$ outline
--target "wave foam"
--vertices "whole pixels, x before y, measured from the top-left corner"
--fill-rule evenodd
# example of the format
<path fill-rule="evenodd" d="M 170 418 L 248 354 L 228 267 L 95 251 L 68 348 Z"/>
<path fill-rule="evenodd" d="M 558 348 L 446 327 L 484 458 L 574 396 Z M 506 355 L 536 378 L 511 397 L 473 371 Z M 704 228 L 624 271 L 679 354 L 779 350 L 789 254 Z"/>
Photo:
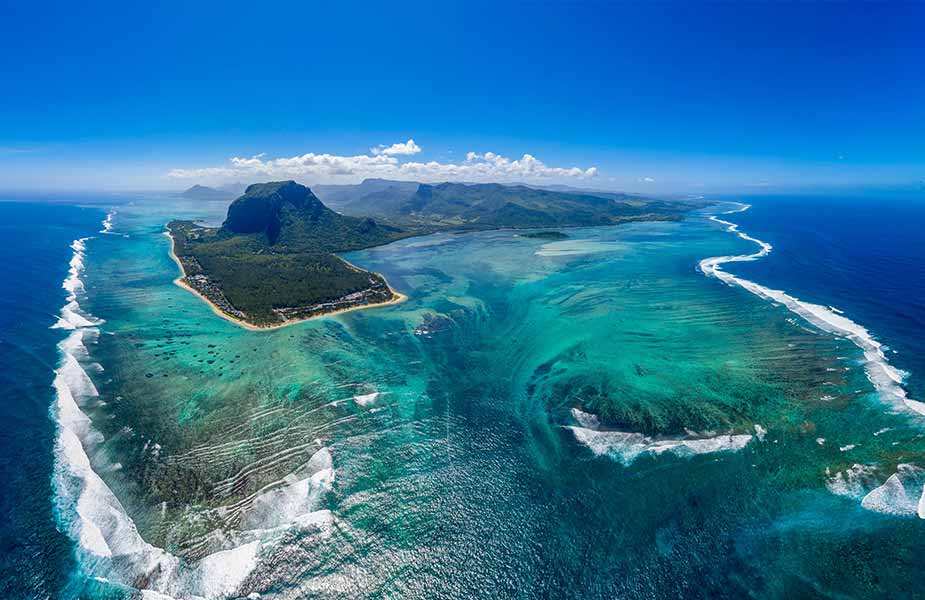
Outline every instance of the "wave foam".
<path fill-rule="evenodd" d="M 112 229 L 114 225 L 114 218 L 117 212 L 114 208 L 108 212 L 108 213 L 102 223 L 103 228 L 99 233 L 107 234 L 112 233 Z"/>
<path fill-rule="evenodd" d="M 596 415 L 573 408 L 571 414 L 579 426 L 566 426 L 573 434 L 578 442 L 582 443 L 596 456 L 607 456 L 627 466 L 643 455 L 658 456 L 664 454 L 670 454 L 681 457 L 689 457 L 701 454 L 741 450 L 754 438 L 750 434 L 707 436 L 698 436 L 693 434 L 680 438 L 652 437 L 639 433 L 610 430 L 599 430 L 599 420 Z"/>
<path fill-rule="evenodd" d="M 598 431 L 575 426 L 567 426 L 573 433 L 577 441 L 585 445 L 597 456 L 606 456 L 628 466 L 642 455 L 658 456 L 664 454 L 672 454 L 679 457 L 689 457 L 701 454 L 741 450 L 750 442 L 753 436 L 746 434 L 733 435 L 729 434 L 706 438 L 658 439 L 649 437 L 639 433 L 612 431 Z"/>
<path fill-rule="evenodd" d="M 908 464 L 899 464 L 896 472 L 887 479 L 883 484 L 869 492 L 860 502 L 863 508 L 876 512 L 899 516 L 916 516 L 925 520 L 925 469 Z"/>
<path fill-rule="evenodd" d="M 85 243 L 89 238 L 79 238 L 70 245 L 74 252 L 69 263 L 68 275 L 62 283 L 62 288 L 68 292 L 65 305 L 61 308 L 59 319 L 51 328 L 72 330 L 80 328 L 96 326 L 105 322 L 83 312 L 77 300 L 78 295 L 85 291 L 84 284 L 80 277 L 84 269 Z"/>
<path fill-rule="evenodd" d="M 600 424 L 597 415 L 582 411 L 577 408 L 572 408 L 571 413 L 576 422 L 582 427 L 588 429 L 597 430 Z"/>
<path fill-rule="evenodd" d="M 311 458 L 306 465 L 284 479 L 284 484 L 278 488 L 256 495 L 242 519 L 242 530 L 263 530 L 276 529 L 297 521 L 302 517 L 313 512 L 318 504 L 320 494 L 330 488 L 334 478 L 331 454 L 327 448 L 321 448 Z"/>
<path fill-rule="evenodd" d="M 757 260 L 769 254 L 773 248 L 770 244 L 741 232 L 735 223 L 711 215 L 710 220 L 725 226 L 727 231 L 759 246 L 759 250 L 751 254 L 704 258 L 699 264 L 699 268 L 705 275 L 714 277 L 729 285 L 736 285 L 760 297 L 782 305 L 814 326 L 824 331 L 848 339 L 863 351 L 865 373 L 882 397 L 891 405 L 925 415 L 925 403 L 908 398 L 906 390 L 902 386 L 906 373 L 889 364 L 882 344 L 875 340 L 867 329 L 851 320 L 838 311 L 828 307 L 799 300 L 783 291 L 769 288 L 743 278 L 737 277 L 723 270 L 721 265 L 734 262 L 745 262 Z M 722 214 L 730 214 L 747 210 L 750 205 L 743 205 L 739 208 Z"/>
<path fill-rule="evenodd" d="M 363 406 L 368 406 L 376 402 L 377 399 L 381 392 L 373 392 L 368 394 L 354 396 L 353 399 L 358 405 Z"/>
<path fill-rule="evenodd" d="M 877 467 L 873 465 L 855 464 L 847 470 L 838 472 L 826 480 L 826 487 L 833 494 L 859 500 L 863 498 L 869 490 L 877 486 Z"/>
<path fill-rule="evenodd" d="M 86 237 L 74 242 L 69 274 L 63 285 L 69 294 L 57 327 L 73 330 L 58 346 L 60 359 L 53 383 L 56 395 L 50 411 L 57 426 L 53 483 L 55 494 L 55 515 L 61 527 L 75 543 L 81 577 L 120 588 L 147 581 L 141 597 L 162 600 L 212 600 L 233 596 L 256 566 L 263 551 L 284 533 L 294 527 L 326 529 L 335 520 L 329 510 L 314 510 L 321 492 L 329 489 L 334 477 L 331 454 L 325 447 L 314 453 L 303 469 L 288 477 L 280 488 L 256 497 L 246 518 L 251 527 L 193 565 L 145 541 L 117 497 L 93 468 L 88 451 L 98 447 L 103 437 L 93 429 L 91 419 L 82 409 L 90 399 L 98 397 L 98 390 L 81 362 L 91 360 L 84 340 L 100 333 L 96 326 L 104 322 L 80 310 L 77 299 L 84 290 L 79 278 L 83 269 Z"/>

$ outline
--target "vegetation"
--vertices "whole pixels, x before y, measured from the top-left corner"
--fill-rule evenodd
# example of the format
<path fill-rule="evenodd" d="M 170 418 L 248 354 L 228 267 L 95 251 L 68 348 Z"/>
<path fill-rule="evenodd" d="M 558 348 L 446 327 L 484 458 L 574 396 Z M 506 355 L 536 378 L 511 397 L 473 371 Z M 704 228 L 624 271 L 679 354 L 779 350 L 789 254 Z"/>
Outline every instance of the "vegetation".
<path fill-rule="evenodd" d="M 432 231 L 438 229 L 469 229 L 524 228 L 612 225 L 629 221 L 677 219 L 693 206 L 689 202 L 657 200 L 617 193 L 549 190 L 520 185 L 444 183 L 436 185 L 416 184 L 413 192 L 408 183 L 368 180 L 357 186 L 339 186 L 328 194 L 337 202 L 338 210 L 346 214 L 365 215 L 408 229 L 419 231 Z"/>
<path fill-rule="evenodd" d="M 294 318 L 302 318 L 350 307 L 393 300 L 394 294 L 381 276 L 354 267 L 333 254 L 389 242 L 406 234 L 397 228 L 380 225 L 373 220 L 342 216 L 328 209 L 305 187 L 291 181 L 251 185 L 229 208 L 227 219 L 221 228 L 206 228 L 187 221 L 174 221 L 167 225 L 174 242 L 174 251 L 184 270 L 184 281 L 228 315 L 258 326 L 269 326 Z"/>
<path fill-rule="evenodd" d="M 403 202 L 415 194 L 420 184 L 416 182 L 409 182 L 370 178 L 356 185 L 329 185 L 315 186 L 313 190 L 326 206 L 344 214 L 359 216 L 381 216 L 392 211 L 388 210 L 375 210 Z"/>
<path fill-rule="evenodd" d="M 381 276 L 355 267 L 338 258 L 335 253 L 377 246 L 404 237 L 448 229 L 463 230 L 611 225 L 630 221 L 678 219 L 693 206 L 688 203 L 648 199 L 620 194 L 540 189 L 519 185 L 445 183 L 434 185 L 368 179 L 358 186 L 322 186 L 323 191 L 345 212 L 370 216 L 352 216 L 329 209 L 308 188 L 292 181 L 252 184 L 230 205 L 225 223 L 219 228 L 205 228 L 184 220 L 168 223 L 178 259 L 184 270 L 184 282 L 230 316 L 258 326 L 270 326 L 291 319 L 308 317 L 341 309 L 390 301 L 395 295 Z M 528 237 L 563 240 L 565 233 L 547 230 L 524 234 Z M 204 198 L 216 190 L 194 186 L 188 193 Z"/>

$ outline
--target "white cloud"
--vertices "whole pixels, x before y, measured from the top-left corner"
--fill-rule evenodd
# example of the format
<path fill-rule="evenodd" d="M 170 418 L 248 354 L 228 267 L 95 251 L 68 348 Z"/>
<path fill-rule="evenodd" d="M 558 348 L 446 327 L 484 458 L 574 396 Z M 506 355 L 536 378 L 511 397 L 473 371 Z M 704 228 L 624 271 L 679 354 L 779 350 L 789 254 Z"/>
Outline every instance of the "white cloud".
<path fill-rule="evenodd" d="M 433 182 L 452 181 L 477 182 L 548 181 L 595 177 L 598 172 L 596 167 L 556 167 L 547 165 L 530 154 L 524 154 L 520 159 L 513 159 L 491 152 L 480 153 L 467 152 L 465 162 L 403 161 L 396 157 L 419 153 L 422 149 L 410 138 L 407 142 L 373 148 L 368 155 L 345 156 L 309 153 L 298 156 L 267 159 L 263 153 L 248 158 L 234 157 L 224 166 L 173 169 L 166 175 L 171 178 L 205 180 L 300 178 L 316 183 L 357 181 L 369 177 L 376 177 Z"/>
<path fill-rule="evenodd" d="M 651 177 L 647 176 L 646 177 L 642 177 L 637 179 L 638 182 L 643 183 L 653 183 L 657 180 Z"/>
<path fill-rule="evenodd" d="M 413 155 L 421 152 L 421 147 L 416 144 L 413 139 L 409 138 L 407 142 L 403 143 L 396 143 L 389 146 L 382 145 L 370 149 L 370 152 L 374 155 L 378 155 L 382 154 L 387 156 L 408 155 Z"/>

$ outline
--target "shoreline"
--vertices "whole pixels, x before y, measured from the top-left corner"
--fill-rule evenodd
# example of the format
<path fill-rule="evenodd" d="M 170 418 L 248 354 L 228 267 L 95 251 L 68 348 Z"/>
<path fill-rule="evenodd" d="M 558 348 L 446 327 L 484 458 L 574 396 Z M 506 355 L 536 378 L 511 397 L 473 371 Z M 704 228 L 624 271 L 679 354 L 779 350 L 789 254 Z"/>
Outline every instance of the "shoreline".
<path fill-rule="evenodd" d="M 393 293 L 393 298 L 385 302 L 352 306 L 298 319 L 288 319 L 276 324 L 264 326 L 255 325 L 226 313 L 205 296 L 182 280 L 186 277 L 185 271 L 174 250 L 174 239 L 169 231 L 164 231 L 163 235 L 167 236 L 170 241 L 169 255 L 180 270 L 180 276 L 174 279 L 173 283 L 179 287 L 193 294 L 207 304 L 214 314 L 232 323 L 250 331 L 269 331 L 311 320 L 323 318 L 363 309 L 384 307 L 399 304 L 407 300 L 407 296 L 394 290 L 383 275 L 377 273 L 385 282 L 387 287 Z M 339 256 L 335 256 L 354 269 L 360 270 L 359 268 Z"/>
<path fill-rule="evenodd" d="M 315 319 L 337 315 L 362 309 L 384 307 L 399 304 L 407 300 L 407 296 L 393 289 L 385 277 L 378 273 L 371 272 L 381 277 L 393 295 L 392 299 L 381 303 L 357 305 L 299 319 L 289 319 L 273 325 L 259 326 L 240 319 L 223 311 L 209 299 L 198 291 L 190 286 L 183 280 L 186 276 L 185 271 L 174 250 L 174 239 L 168 229 L 162 233 L 170 239 L 170 245 L 169 254 L 180 270 L 180 276 L 173 280 L 174 284 L 198 297 L 209 306 L 213 313 L 220 317 L 245 329 L 252 331 L 268 331 Z M 551 229 L 561 229 L 591 227 L 611 227 L 642 222 L 670 222 L 682 219 L 668 218 L 650 218 L 632 219 L 608 225 L 591 226 L 583 225 L 572 225 L 556 226 Z M 478 229 L 454 231 L 446 231 L 452 234 L 478 233 L 484 231 L 506 231 L 515 232 L 545 229 L 541 227 L 508 227 L 502 228 Z M 350 267 L 358 271 L 365 271 L 338 255 L 333 255 Z M 410 238 L 429 235 L 437 232 L 431 232 L 424 234 L 418 234 L 407 236 Z"/>

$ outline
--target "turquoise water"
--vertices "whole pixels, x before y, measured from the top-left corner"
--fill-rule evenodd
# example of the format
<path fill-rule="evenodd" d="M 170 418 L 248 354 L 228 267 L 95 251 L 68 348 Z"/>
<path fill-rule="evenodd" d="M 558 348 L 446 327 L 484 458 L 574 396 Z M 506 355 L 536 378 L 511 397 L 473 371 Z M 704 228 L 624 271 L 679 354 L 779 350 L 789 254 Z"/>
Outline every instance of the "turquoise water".
<path fill-rule="evenodd" d="M 87 324 L 74 330 L 62 350 L 75 358 L 58 370 L 89 423 L 66 419 L 81 447 L 57 442 L 57 520 L 76 543 L 78 565 L 66 594 L 88 597 L 131 597 L 139 588 L 174 597 L 340 597 L 481 598 L 744 597 L 915 597 L 923 522 L 914 516 L 925 460 L 920 416 L 889 401 L 867 376 L 870 363 L 853 339 L 823 331 L 786 308 L 698 270 L 705 257 L 752 254 L 757 246 L 701 214 L 683 222 L 569 230 L 570 239 L 550 243 L 508 231 L 414 238 L 345 257 L 383 274 L 409 301 L 262 332 L 247 331 L 216 317 L 202 301 L 172 284 L 177 274 L 162 227 L 169 218 L 221 219 L 225 206 L 142 199 L 116 207 L 111 232 L 86 240 L 77 301 Z M 82 450 L 99 480 L 83 466 Z"/>

